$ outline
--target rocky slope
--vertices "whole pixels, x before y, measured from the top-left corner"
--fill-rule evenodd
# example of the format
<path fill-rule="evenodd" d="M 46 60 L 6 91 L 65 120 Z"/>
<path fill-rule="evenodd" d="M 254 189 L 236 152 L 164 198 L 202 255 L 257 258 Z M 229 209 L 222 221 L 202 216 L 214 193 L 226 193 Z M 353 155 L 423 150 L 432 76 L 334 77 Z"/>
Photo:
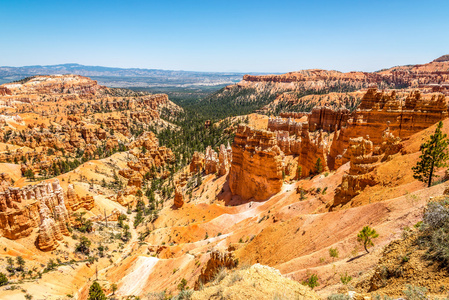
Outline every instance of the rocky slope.
<path fill-rule="evenodd" d="M 217 282 L 214 286 L 208 287 L 199 292 L 194 292 L 191 299 L 220 299 L 224 298 L 229 299 L 271 299 L 275 298 L 292 299 L 300 298 L 307 299 L 320 299 L 319 296 L 308 288 L 295 281 L 286 278 L 281 275 L 278 270 L 263 265 L 255 264 L 247 269 L 237 271 L 227 274 L 224 278 Z"/>
<path fill-rule="evenodd" d="M 52 76 L 37 76 L 1 86 L 11 92 L 0 97 L 0 102 L 4 103 L 1 111 L 0 142 L 21 146 L 13 150 L 0 153 L 0 162 L 10 162 L 21 163 L 23 173 L 30 169 L 35 175 L 53 176 L 72 168 L 89 159 L 106 157 L 112 153 L 134 147 L 133 141 L 141 133 L 153 127 L 165 128 L 171 125 L 160 119 L 161 110 L 179 111 L 181 109 L 175 105 L 163 94 L 151 95 L 107 88 L 88 78 L 76 75 L 54 75 Z M 61 159 L 62 155 L 69 156 L 65 160 Z"/>
<path fill-rule="evenodd" d="M 404 228 L 413 226 L 420 220 L 430 198 L 441 195 L 448 186 L 442 179 L 429 188 L 413 178 L 411 169 L 419 159 L 421 142 L 431 135 L 438 121 L 443 119 L 443 132 L 449 132 L 446 96 L 429 88 L 379 90 L 371 88 L 348 94 L 309 97 L 323 104 L 306 111 L 287 112 L 275 117 L 253 115 L 233 118 L 249 123 L 237 126 L 232 146 L 213 139 L 204 152 L 196 152 L 188 164 L 179 164 L 186 152 L 173 151 L 159 144 L 155 131 L 160 128 L 178 128 L 161 120 L 161 115 L 170 113 L 165 108 L 176 109 L 164 95 L 147 95 L 102 87 L 84 78 L 78 78 L 79 85 L 68 83 L 52 84 L 59 76 L 50 79 L 28 79 L 14 87 L 3 88 L 3 114 L 1 126 L 0 159 L 8 163 L 0 164 L 0 206 L 0 260 L 23 256 L 26 262 L 24 271 L 7 263 L 0 266 L 0 272 L 7 274 L 12 284 L 0 288 L 0 298 L 23 298 L 26 291 L 37 298 L 56 299 L 67 297 L 86 299 L 93 279 L 97 280 L 108 296 L 120 298 L 156 298 L 188 293 L 195 299 L 304 297 L 313 299 L 351 288 L 341 285 L 342 273 L 352 276 L 356 293 L 367 297 L 377 290 L 397 295 L 388 285 L 370 291 L 378 270 L 378 259 L 390 269 L 393 258 L 382 249 L 401 236 Z M 249 85 L 276 89 L 288 85 L 335 88 L 343 85 L 356 88 L 381 80 L 381 85 L 402 83 L 410 79 L 378 74 L 305 71 L 277 77 L 246 78 Z M 357 241 L 357 234 L 366 225 L 375 228 L 379 234 L 368 254 Z M 300 283 L 310 279 L 315 274 L 319 285 L 312 291 Z M 356 109 L 344 108 L 347 95 L 355 96 L 349 103 L 359 103 Z M 385 249 L 396 255 L 404 249 L 393 244 Z M 407 277 L 420 269 L 412 266 L 403 270 Z M 393 284 L 401 285 L 405 282 L 389 278 Z M 208 121 L 206 130 L 216 130 Z M 444 169 L 438 169 L 436 175 L 444 175 Z M 327 104 L 335 99 L 335 107 Z M 10 289 L 15 284 L 22 289 Z"/>
<path fill-rule="evenodd" d="M 69 197 L 65 196 L 58 179 L 51 183 L 43 183 L 27 186 L 23 188 L 14 188 L 10 187 L 0 194 L 0 227 L 1 232 L 3 236 L 9 239 L 19 239 L 29 236 L 35 228 L 39 228 L 39 233 L 36 242 L 36 246 L 41 250 L 46 251 L 55 249 L 58 245 L 57 241 L 62 239 L 62 235 L 69 235 L 68 227 L 71 223 L 69 218 L 68 207 L 73 212 L 78 207 L 82 205 L 85 200 L 77 196 L 72 190 Z M 70 197 L 70 204 L 66 206 L 65 199 Z M 90 204 L 87 208 L 93 208 Z"/>

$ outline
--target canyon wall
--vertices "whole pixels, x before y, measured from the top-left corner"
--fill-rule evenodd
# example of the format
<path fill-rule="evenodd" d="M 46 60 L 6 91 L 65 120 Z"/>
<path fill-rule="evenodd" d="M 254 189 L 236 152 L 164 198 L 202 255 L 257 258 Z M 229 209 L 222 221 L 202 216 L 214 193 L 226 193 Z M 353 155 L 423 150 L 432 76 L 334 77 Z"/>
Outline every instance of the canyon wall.
<path fill-rule="evenodd" d="M 51 75 L 49 76 L 35 76 L 27 80 L 4 84 L 3 87 L 11 91 L 11 94 L 59 94 L 63 93 L 67 94 L 90 95 L 95 95 L 98 91 L 106 89 L 106 87 L 98 85 L 96 81 L 86 77 L 78 75 Z"/>
<path fill-rule="evenodd" d="M 382 143 L 378 146 L 374 146 L 372 141 L 367 137 L 351 138 L 345 155 L 350 160 L 350 167 L 348 173 L 343 176 L 341 185 L 337 189 L 331 209 L 347 203 L 363 191 L 366 187 L 378 184 L 379 180 L 374 171 L 377 166 L 381 163 L 389 160 L 401 150 L 401 139 L 395 136 L 390 131 L 388 127 L 382 134 Z"/>
<path fill-rule="evenodd" d="M 240 124 L 237 130 L 232 147 L 232 161 L 229 176 L 229 184 L 232 194 L 241 196 L 243 200 L 248 200 L 252 198 L 257 201 L 264 200 L 280 191 L 283 179 L 283 160 L 284 154 L 277 144 L 276 133 L 264 130 L 255 130 L 245 124 Z"/>
<path fill-rule="evenodd" d="M 382 137 L 384 130 L 388 129 L 394 136 L 405 139 L 418 132 L 427 128 L 448 116 L 446 101 L 444 95 L 435 93 L 427 94 L 422 94 L 418 91 L 414 91 L 410 93 L 397 93 L 395 90 L 389 93 L 379 92 L 375 89 L 369 89 L 364 96 L 358 109 L 351 115 L 346 123 L 338 132 L 334 138 L 330 151 L 330 155 L 329 159 L 331 168 L 335 168 L 335 159 L 339 155 L 343 157 L 342 163 L 348 162 L 348 158 L 343 155 L 345 150 L 350 143 L 350 139 L 356 138 L 362 136 L 368 136 L 374 145 L 379 145 L 383 142 Z"/>
<path fill-rule="evenodd" d="M 58 245 L 57 241 L 61 240 L 63 235 L 70 235 L 67 226 L 70 225 L 69 212 L 84 207 L 88 209 L 93 207 L 93 197 L 78 197 L 73 191 L 73 187 L 69 188 L 67 204 L 63 191 L 57 179 L 52 182 L 42 182 L 35 185 L 29 185 L 22 188 L 7 187 L 0 193 L 0 235 L 10 239 L 17 239 L 27 237 L 37 228 L 39 228 L 36 246 L 43 251 L 47 251 L 55 249 Z"/>
<path fill-rule="evenodd" d="M 308 126 L 310 131 L 322 130 L 328 132 L 333 132 L 342 128 L 347 122 L 351 115 L 349 110 L 344 108 L 335 109 L 328 107 L 314 107 L 310 113 L 298 112 L 284 113 L 280 114 L 280 117 L 270 117 L 268 121 L 268 130 L 273 131 L 287 131 L 292 135 L 299 134 L 302 129 L 299 122 L 293 119 L 299 119 L 305 117 L 307 117 Z"/>

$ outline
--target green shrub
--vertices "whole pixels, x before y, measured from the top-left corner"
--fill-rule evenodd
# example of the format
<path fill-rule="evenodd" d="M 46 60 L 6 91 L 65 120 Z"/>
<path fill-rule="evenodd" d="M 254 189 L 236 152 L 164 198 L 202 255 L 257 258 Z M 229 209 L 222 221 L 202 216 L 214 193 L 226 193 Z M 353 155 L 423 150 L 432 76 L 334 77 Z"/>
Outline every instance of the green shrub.
<path fill-rule="evenodd" d="M 424 287 L 414 286 L 410 285 L 406 285 L 406 290 L 403 291 L 404 294 L 407 300 L 426 300 L 427 298 L 427 289 Z"/>
<path fill-rule="evenodd" d="M 444 266 L 448 266 L 449 260 L 449 210 L 446 206 L 446 202 L 430 202 L 427 206 L 423 218 L 423 222 L 421 228 L 421 235 L 419 241 L 428 247 L 428 250 L 426 254 L 427 258 L 438 262 Z"/>
<path fill-rule="evenodd" d="M 85 237 L 81 237 L 80 241 L 76 246 L 75 251 L 78 252 L 88 255 L 90 252 L 91 241 Z"/>
<path fill-rule="evenodd" d="M 338 258 L 339 254 L 338 249 L 336 248 L 331 248 L 330 247 L 329 252 L 330 257 L 334 258 Z"/>
<path fill-rule="evenodd" d="M 345 285 L 346 285 L 352 280 L 352 276 L 348 275 L 346 271 L 345 274 L 341 274 L 340 277 L 341 282 Z"/>
<path fill-rule="evenodd" d="M 317 274 L 312 274 L 311 276 L 301 283 L 304 285 L 308 286 L 312 289 L 313 289 L 318 286 L 319 286 L 318 279 L 318 278 Z"/>
<path fill-rule="evenodd" d="M 178 290 L 183 291 L 187 289 L 189 289 L 189 287 L 187 285 L 187 280 L 184 278 L 183 277 L 181 281 L 178 285 L 178 287 L 177 285 Z"/>
<path fill-rule="evenodd" d="M 351 300 L 351 297 L 349 295 L 341 294 L 332 294 L 327 297 L 328 300 Z"/>
<path fill-rule="evenodd" d="M 394 299 L 386 295 L 380 296 L 382 295 L 376 294 L 373 296 L 373 300 L 392 300 Z"/>
<path fill-rule="evenodd" d="M 8 283 L 8 279 L 6 275 L 5 274 L 0 272 L 0 286 L 3 286 L 7 284 Z"/>

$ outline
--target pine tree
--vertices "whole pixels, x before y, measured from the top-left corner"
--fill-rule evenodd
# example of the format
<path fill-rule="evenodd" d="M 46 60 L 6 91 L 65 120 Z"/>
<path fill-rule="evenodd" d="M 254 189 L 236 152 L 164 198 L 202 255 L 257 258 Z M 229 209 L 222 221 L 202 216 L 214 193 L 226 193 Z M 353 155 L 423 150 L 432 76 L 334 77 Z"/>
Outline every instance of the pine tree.
<path fill-rule="evenodd" d="M 90 288 L 89 289 L 89 295 L 88 300 L 105 300 L 107 299 L 100 285 L 97 281 L 94 281 Z"/>
<path fill-rule="evenodd" d="M 321 158 L 318 158 L 315 165 L 315 170 L 316 174 L 320 174 L 323 170 L 323 166 L 321 160 Z"/>
<path fill-rule="evenodd" d="M 0 272 L 0 286 L 3 286 L 7 284 L 8 283 L 8 279 L 6 275 Z"/>
<path fill-rule="evenodd" d="M 199 170 L 197 174 L 197 186 L 200 186 L 202 183 L 202 177 L 201 170 Z"/>
<path fill-rule="evenodd" d="M 369 246 L 374 246 L 374 244 L 372 241 L 372 239 L 376 238 L 379 236 L 375 229 L 368 227 L 370 226 L 365 226 L 359 233 L 357 236 L 358 241 L 362 243 L 367 253 L 369 253 L 368 249 L 366 248 Z"/>
<path fill-rule="evenodd" d="M 113 283 L 111 286 L 111 287 L 113 294 L 114 295 L 115 295 L 115 291 L 116 292 L 118 288 L 116 283 Z"/>
<path fill-rule="evenodd" d="M 19 271 L 24 271 L 25 261 L 22 256 L 18 256 L 16 259 L 16 261 L 19 267 L 16 269 Z"/>
<path fill-rule="evenodd" d="M 415 167 L 412 168 L 414 173 L 413 177 L 418 180 L 423 182 L 427 182 L 429 188 L 432 183 L 432 178 L 434 175 L 434 168 L 444 167 L 449 157 L 447 149 L 449 142 L 446 137 L 447 135 L 442 133 L 441 128 L 442 130 L 443 123 L 440 121 L 438 124 L 434 134 L 430 136 L 428 141 L 421 145 L 420 149 L 422 153 L 420 160 Z"/>

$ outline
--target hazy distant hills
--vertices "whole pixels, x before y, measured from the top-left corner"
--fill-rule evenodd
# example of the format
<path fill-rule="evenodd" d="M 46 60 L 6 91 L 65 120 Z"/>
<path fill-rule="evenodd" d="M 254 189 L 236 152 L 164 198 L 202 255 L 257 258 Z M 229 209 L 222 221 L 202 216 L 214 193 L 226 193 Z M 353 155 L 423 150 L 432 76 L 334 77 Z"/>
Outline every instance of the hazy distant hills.
<path fill-rule="evenodd" d="M 96 80 L 101 84 L 113 87 L 177 87 L 200 86 L 213 86 L 230 84 L 240 81 L 245 73 L 198 72 L 192 71 L 175 71 L 155 69 L 125 68 L 117 68 L 97 66 L 86 66 L 78 64 L 60 64 L 60 65 L 12 67 L 0 67 L 0 84 L 24 78 L 29 76 L 40 75 L 65 74 L 76 74 L 89 77 Z"/>

